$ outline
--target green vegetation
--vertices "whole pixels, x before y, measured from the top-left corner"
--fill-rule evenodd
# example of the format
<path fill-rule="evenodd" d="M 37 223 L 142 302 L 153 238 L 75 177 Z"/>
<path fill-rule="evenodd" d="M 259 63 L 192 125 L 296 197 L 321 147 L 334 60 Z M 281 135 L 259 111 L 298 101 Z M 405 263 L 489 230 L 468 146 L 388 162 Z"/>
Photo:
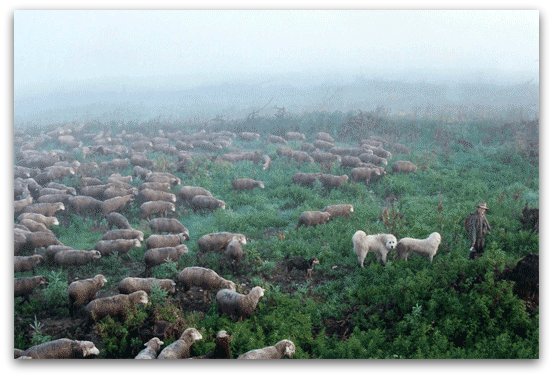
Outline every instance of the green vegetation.
<path fill-rule="evenodd" d="M 373 358 L 377 359 L 446 358 L 539 358 L 539 306 L 526 302 L 513 293 L 513 282 L 503 279 L 502 272 L 528 253 L 539 253 L 539 236 L 521 228 L 519 217 L 526 202 L 537 208 L 539 193 L 538 157 L 533 145 L 537 138 L 537 124 L 480 118 L 446 123 L 433 119 L 392 118 L 381 109 L 363 113 L 315 113 L 223 123 L 212 129 L 261 132 L 261 141 L 247 142 L 236 139 L 232 147 L 266 152 L 273 160 L 268 171 L 249 161 L 227 164 L 204 158 L 194 158 L 187 171 L 175 173 L 185 185 L 202 185 L 227 204 L 227 209 L 196 213 L 178 201 L 176 217 L 190 230 L 189 251 L 178 263 L 169 261 L 152 269 L 151 277 L 175 279 L 182 267 L 203 265 L 236 282 L 242 292 L 258 284 L 267 290 L 253 316 L 237 323 L 217 313 L 213 292 L 211 302 L 191 301 L 182 293 L 172 296 L 157 288 L 151 293 L 149 306 L 132 311 L 125 319 L 104 319 L 93 328 L 100 340 L 101 357 L 132 358 L 143 346 L 160 320 L 172 324 L 163 340 L 167 345 L 188 327 L 196 327 L 204 337 L 192 349 L 192 355 L 202 355 L 213 349 L 216 332 L 223 329 L 232 335 L 232 355 L 273 344 L 286 337 L 296 344 L 295 358 Z M 317 163 L 301 164 L 276 155 L 276 146 L 264 143 L 268 133 L 281 135 L 290 130 L 304 132 L 310 142 L 317 131 L 326 131 L 337 139 L 337 145 L 356 145 L 359 139 L 375 134 L 392 143 L 403 143 L 411 153 L 394 153 L 387 166 L 398 160 L 412 160 L 419 168 L 415 174 L 394 174 L 389 167 L 385 177 L 368 185 L 350 181 L 338 189 L 326 190 L 317 183 L 312 189 L 292 184 L 291 177 L 296 171 L 317 172 L 322 170 Z M 26 303 L 15 302 L 16 346 L 26 347 L 45 334 L 21 335 L 17 329 L 29 324 L 35 311 L 43 318 L 65 316 L 63 290 L 72 277 L 91 277 L 100 272 L 109 280 L 104 290 L 114 293 L 118 282 L 125 276 L 138 276 L 144 272 L 143 247 L 132 250 L 127 259 L 110 255 L 91 265 L 47 273 L 50 284 Z M 351 237 L 358 228 L 370 233 L 391 232 L 398 237 L 426 238 L 431 232 L 440 231 L 443 240 L 433 263 L 415 254 L 407 261 L 391 260 L 383 267 L 370 254 L 361 270 L 352 249 Z M 222 255 L 210 253 L 199 255 L 196 241 L 204 234 L 218 231 L 240 232 L 247 235 L 246 256 L 234 271 Z M 101 220 L 69 214 L 54 231 L 63 243 L 82 249 L 92 249 L 106 227 Z M 462 222 L 479 201 L 487 201 L 492 229 L 483 258 L 468 260 L 468 243 Z M 351 203 L 356 210 L 348 219 L 339 218 L 321 226 L 295 228 L 300 212 L 340 203 Z M 317 257 L 320 261 L 309 281 L 300 271 L 287 272 L 283 260 L 287 256 Z M 265 181 L 265 188 L 244 192 L 232 191 L 231 180 L 242 176 Z M 158 151 L 150 155 L 159 171 L 170 171 L 176 157 Z M 138 201 L 125 212 L 132 226 L 150 235 L 146 222 L 139 219 Z M 329 169 L 332 174 L 349 174 L 349 169 L 334 165 Z M 42 265 L 37 271 L 44 274 L 52 268 Z M 291 142 L 293 149 L 299 149 L 300 142 Z M 466 148 L 459 140 L 473 144 Z M 387 207 L 388 217 L 380 216 Z M 143 125 L 145 133 L 151 125 Z"/>

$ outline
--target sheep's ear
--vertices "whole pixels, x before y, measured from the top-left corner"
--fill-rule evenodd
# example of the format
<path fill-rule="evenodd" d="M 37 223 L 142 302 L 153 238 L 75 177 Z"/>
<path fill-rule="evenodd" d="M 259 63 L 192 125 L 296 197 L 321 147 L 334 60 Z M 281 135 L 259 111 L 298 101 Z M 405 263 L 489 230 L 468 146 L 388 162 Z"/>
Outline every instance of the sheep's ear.
<path fill-rule="evenodd" d="M 147 342 L 143 344 L 145 345 L 143 346 L 148 346 L 148 342 Z"/>

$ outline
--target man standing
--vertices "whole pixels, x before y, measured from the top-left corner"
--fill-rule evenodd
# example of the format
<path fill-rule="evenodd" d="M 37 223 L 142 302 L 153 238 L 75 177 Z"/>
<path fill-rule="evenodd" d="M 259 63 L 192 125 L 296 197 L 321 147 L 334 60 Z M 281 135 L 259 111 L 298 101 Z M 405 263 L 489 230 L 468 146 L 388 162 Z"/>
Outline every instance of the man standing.
<path fill-rule="evenodd" d="M 464 224 L 471 243 L 470 250 L 469 259 L 474 259 L 481 256 L 484 250 L 485 237 L 487 233 L 489 233 L 491 229 L 490 225 L 485 215 L 488 208 L 485 202 L 481 202 L 476 208 L 477 208 L 475 212 L 470 214 L 465 220 Z"/>

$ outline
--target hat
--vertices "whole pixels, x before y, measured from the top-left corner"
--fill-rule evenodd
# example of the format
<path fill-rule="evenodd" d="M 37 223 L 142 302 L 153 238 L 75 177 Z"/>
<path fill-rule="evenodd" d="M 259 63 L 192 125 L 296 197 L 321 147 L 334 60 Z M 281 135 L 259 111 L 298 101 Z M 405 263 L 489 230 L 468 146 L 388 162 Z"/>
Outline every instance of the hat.
<path fill-rule="evenodd" d="M 486 210 L 490 210 L 489 209 L 487 206 L 486 202 L 481 202 L 475 207 L 484 209 Z"/>

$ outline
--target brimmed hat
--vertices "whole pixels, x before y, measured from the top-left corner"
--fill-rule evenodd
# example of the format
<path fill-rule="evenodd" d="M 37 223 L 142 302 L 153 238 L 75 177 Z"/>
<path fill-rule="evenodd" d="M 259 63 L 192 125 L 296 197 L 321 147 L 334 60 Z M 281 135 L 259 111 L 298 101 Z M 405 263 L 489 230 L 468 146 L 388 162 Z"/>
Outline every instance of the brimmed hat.
<path fill-rule="evenodd" d="M 486 202 L 481 202 L 475 207 L 484 209 L 486 210 L 490 210 L 489 209 L 487 206 Z"/>

